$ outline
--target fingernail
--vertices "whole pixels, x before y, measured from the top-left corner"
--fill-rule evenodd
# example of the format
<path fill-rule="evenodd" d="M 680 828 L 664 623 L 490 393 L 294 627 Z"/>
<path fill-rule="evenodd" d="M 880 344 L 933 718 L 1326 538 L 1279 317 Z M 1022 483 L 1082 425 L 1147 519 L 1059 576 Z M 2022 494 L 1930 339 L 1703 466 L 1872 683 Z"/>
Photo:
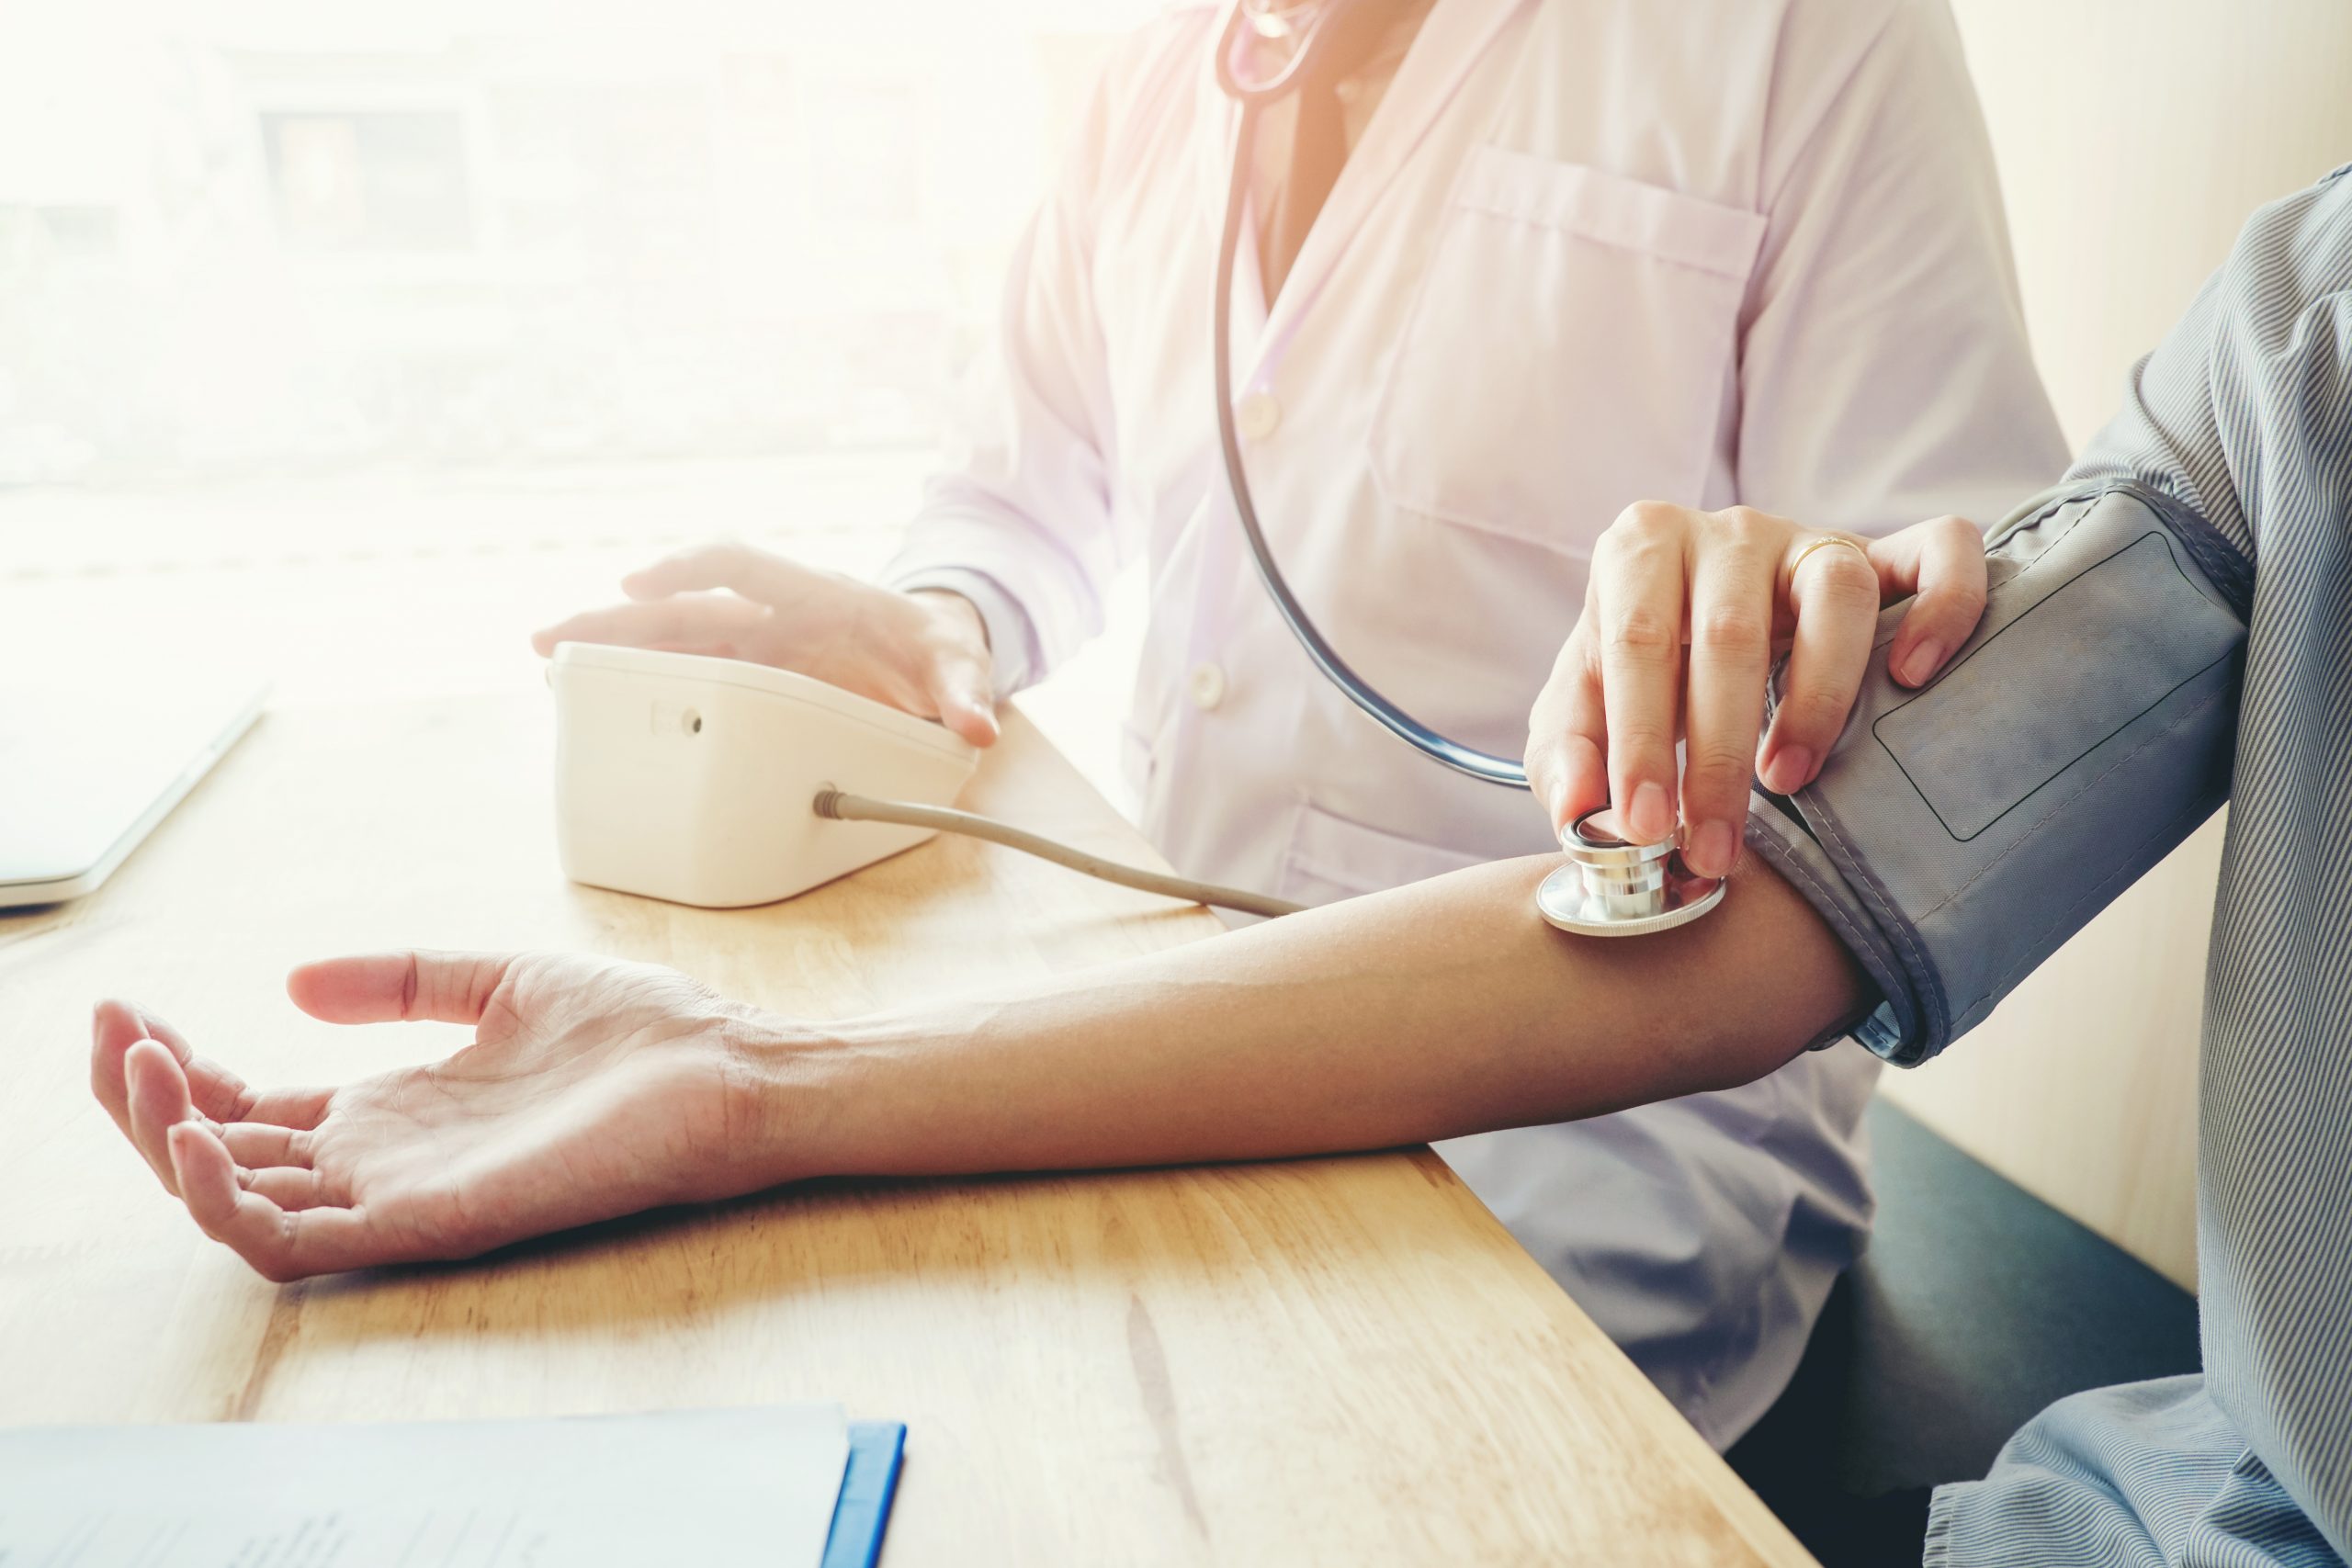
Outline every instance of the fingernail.
<path fill-rule="evenodd" d="M 1642 783 L 1635 790 L 1630 810 L 1630 820 L 1626 824 L 1637 842 L 1656 842 L 1668 837 L 1673 830 L 1674 825 L 1671 809 L 1662 785 L 1654 781 Z"/>
<path fill-rule="evenodd" d="M 1809 781 L 1815 765 L 1815 755 L 1810 748 L 1801 745 L 1792 745 L 1781 749 L 1771 761 L 1770 766 L 1770 777 L 1766 781 L 1774 793 L 1783 795 L 1792 794 Z"/>
<path fill-rule="evenodd" d="M 1731 824 L 1719 820 L 1711 820 L 1702 825 L 1695 833 L 1686 861 L 1691 870 L 1702 876 L 1719 877 L 1729 875 L 1736 852 L 1736 840 Z"/>
<path fill-rule="evenodd" d="M 1898 673 L 1900 679 L 1907 685 L 1917 686 L 1925 683 L 1937 670 L 1944 655 L 1944 649 L 1939 643 L 1928 639 L 1917 645 L 1905 658 Z"/>

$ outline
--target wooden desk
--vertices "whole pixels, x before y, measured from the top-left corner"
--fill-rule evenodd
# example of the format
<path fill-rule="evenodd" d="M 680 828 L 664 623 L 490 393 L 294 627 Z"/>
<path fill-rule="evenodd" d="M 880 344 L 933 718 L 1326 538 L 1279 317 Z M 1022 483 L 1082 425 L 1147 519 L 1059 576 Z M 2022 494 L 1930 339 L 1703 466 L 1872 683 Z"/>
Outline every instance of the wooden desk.
<path fill-rule="evenodd" d="M 831 1184 L 599 1227 L 474 1264 L 269 1285 L 195 1233 L 86 1092 L 87 1006 L 110 991 L 150 1004 L 258 1082 L 332 1080 L 449 1049 L 460 1032 L 422 1024 L 334 1030 L 294 1012 L 278 980 L 300 958 L 392 945 L 578 947 L 668 963 L 766 1006 L 836 1015 L 933 992 L 1092 963 L 1211 934 L 1215 919 L 966 840 L 941 840 L 796 901 L 752 912 L 706 913 L 567 885 L 553 861 L 545 704 L 503 698 L 276 712 L 96 897 L 0 919 L 0 1421 L 27 1422 L 457 1417 L 817 1399 L 910 1423 L 909 1459 L 887 1553 L 890 1568 L 935 1563 L 1807 1562 L 1794 1542 L 1429 1150 L 1245 1167 L 943 1183 Z M 1017 715 L 970 792 L 975 804 L 1131 857 L 1149 852 Z"/>

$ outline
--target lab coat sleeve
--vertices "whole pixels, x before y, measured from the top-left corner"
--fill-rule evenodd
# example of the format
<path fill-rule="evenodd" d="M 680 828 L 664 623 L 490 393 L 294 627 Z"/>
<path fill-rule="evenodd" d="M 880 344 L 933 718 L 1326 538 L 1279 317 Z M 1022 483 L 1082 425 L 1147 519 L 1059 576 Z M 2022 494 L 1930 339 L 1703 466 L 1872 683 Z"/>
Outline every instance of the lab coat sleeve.
<path fill-rule="evenodd" d="M 1090 276 L 1090 230 L 1107 141 L 1110 86 L 1098 81 L 1064 164 L 1012 259 L 994 336 L 975 365 L 943 460 L 883 581 L 897 588 L 944 587 L 971 596 L 988 626 L 1000 698 L 1039 677 L 1102 627 L 1102 593 L 1121 560 L 1111 509 L 1112 423 L 1105 355 Z"/>
<path fill-rule="evenodd" d="M 1743 311 L 1736 490 L 1744 503 L 1815 525 L 1874 535 L 1948 513 L 1987 525 L 2019 497 L 2050 485 L 2066 467 L 2066 447 L 2030 357 L 1990 146 L 1950 15 L 1941 0 L 1889 0 L 1881 26 L 1856 46 L 1851 6 L 1792 6 L 1770 96 L 1757 182 L 1769 225 Z"/>
<path fill-rule="evenodd" d="M 1855 713 L 1816 781 L 1792 797 L 1757 797 L 1748 842 L 1790 877 L 1876 981 L 1884 1000 L 1853 1032 L 1865 1045 L 1903 1065 L 1928 1059 L 1984 1018 L 2006 993 L 2203 821 L 2231 792 L 2251 628 L 2267 626 L 2272 675 L 2301 652 L 2335 657 L 2309 636 L 2298 601 L 2340 590 L 2352 515 L 2352 173 L 2345 173 L 2257 214 L 2178 325 L 2132 372 L 2124 405 L 2055 491 L 2023 508 L 1988 552 L 1988 608 L 1975 633 L 1925 691 L 1894 686 L 1883 658 L 1903 607 L 1888 610 Z"/>

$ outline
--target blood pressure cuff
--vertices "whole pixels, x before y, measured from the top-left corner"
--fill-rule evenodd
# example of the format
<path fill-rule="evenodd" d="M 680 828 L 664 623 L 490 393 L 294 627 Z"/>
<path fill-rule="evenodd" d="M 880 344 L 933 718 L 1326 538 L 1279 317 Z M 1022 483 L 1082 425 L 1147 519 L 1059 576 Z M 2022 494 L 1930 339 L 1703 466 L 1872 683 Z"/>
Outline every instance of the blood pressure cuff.
<path fill-rule="evenodd" d="M 1848 1032 L 1899 1066 L 1925 1061 L 1984 1019 L 2008 990 L 2209 817 L 2228 795 L 2252 573 L 2244 557 L 2180 502 L 2135 483 L 2107 481 L 2057 494 L 1996 534 L 1988 552 L 1988 606 L 1976 631 L 1929 687 L 1913 692 L 1892 682 L 1885 654 L 1905 605 L 1883 612 L 1871 660 L 1852 716 L 1817 780 L 1792 796 L 1755 795 L 1747 839 L 1811 901 L 1877 984 L 1883 1001 Z"/>

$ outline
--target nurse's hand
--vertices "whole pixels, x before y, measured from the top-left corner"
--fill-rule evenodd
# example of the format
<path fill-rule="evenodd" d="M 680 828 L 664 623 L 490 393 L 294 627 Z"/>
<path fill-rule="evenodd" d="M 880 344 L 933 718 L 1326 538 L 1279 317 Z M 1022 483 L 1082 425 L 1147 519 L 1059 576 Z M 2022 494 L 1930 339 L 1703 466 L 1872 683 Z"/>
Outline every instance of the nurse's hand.
<path fill-rule="evenodd" d="M 660 1206 L 727 1198 L 808 1173 L 791 1164 L 807 1140 L 779 1120 L 764 1086 L 789 1073 L 795 1052 L 774 1021 L 668 969 L 572 955 L 488 955 L 417 953 L 341 958 L 296 969 L 288 988 L 303 1010 L 334 1023 L 424 1019 L 473 1026 L 475 1039 L 448 1058 L 326 1088 L 259 1090 L 195 1051 L 172 1026 L 123 1002 L 101 1002 L 94 1018 L 92 1088 L 119 1127 L 201 1229 L 273 1280 L 397 1262 L 469 1258 L 524 1238 Z"/>
<path fill-rule="evenodd" d="M 1840 733 L 1861 682 L 1883 604 L 1916 594 L 1888 650 L 1894 680 L 1912 687 L 1928 681 L 1975 626 L 1986 599 L 1983 538 L 1971 523 L 1947 516 L 1885 536 L 1806 549 L 1825 533 L 1743 507 L 1710 513 L 1657 502 L 1630 507 L 1596 543 L 1584 610 L 1532 713 L 1527 763 L 1531 786 L 1560 832 L 1582 813 L 1611 804 L 1635 840 L 1659 841 L 1685 824 L 1684 859 L 1700 875 L 1726 875 L 1738 854 L 1752 776 L 1781 795 L 1811 783 Z M 1779 648 L 1790 649 L 1783 700 L 1759 742 L 1766 682 Z M 1679 790 L 1675 771 L 1678 735 L 1688 742 Z"/>
<path fill-rule="evenodd" d="M 533 634 L 533 647 L 545 657 L 562 640 L 621 644 L 760 662 L 801 673 L 944 724 L 972 745 L 988 746 L 998 735 L 988 638 L 977 609 L 959 594 L 936 591 L 901 592 L 808 568 L 747 545 L 721 544 L 691 548 L 628 575 L 621 584 L 630 602 L 586 612 Z"/>

